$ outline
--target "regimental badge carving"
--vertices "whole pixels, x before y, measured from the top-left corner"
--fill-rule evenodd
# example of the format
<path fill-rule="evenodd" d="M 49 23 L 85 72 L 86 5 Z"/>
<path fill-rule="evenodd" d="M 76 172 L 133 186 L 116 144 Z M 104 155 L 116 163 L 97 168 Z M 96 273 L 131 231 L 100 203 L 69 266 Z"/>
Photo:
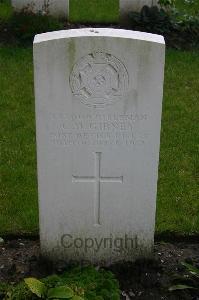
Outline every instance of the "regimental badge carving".
<path fill-rule="evenodd" d="M 126 92 L 128 88 L 129 78 L 127 70 L 123 63 L 119 59 L 112 55 L 107 53 L 101 52 L 95 52 L 85 56 L 78 61 L 74 66 L 72 71 L 70 75 L 70 84 L 73 96 L 77 98 L 84 104 L 91 107 L 97 108 L 101 108 L 119 101 Z"/>

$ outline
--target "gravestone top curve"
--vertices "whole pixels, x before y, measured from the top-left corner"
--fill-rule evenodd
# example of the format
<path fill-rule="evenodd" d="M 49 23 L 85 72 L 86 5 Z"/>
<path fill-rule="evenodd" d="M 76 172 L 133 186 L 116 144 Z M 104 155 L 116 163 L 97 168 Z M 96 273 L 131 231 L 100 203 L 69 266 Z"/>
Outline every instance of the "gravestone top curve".
<path fill-rule="evenodd" d="M 96 36 L 101 37 L 109 37 L 118 38 L 133 39 L 143 41 L 153 42 L 163 44 L 165 44 L 164 39 L 164 37 L 160 35 L 142 32 L 129 30 L 120 29 L 98 28 L 84 28 L 82 29 L 77 29 L 65 30 L 49 32 L 36 35 L 34 40 L 34 44 L 37 43 L 53 40 L 60 39 L 80 37 Z"/>

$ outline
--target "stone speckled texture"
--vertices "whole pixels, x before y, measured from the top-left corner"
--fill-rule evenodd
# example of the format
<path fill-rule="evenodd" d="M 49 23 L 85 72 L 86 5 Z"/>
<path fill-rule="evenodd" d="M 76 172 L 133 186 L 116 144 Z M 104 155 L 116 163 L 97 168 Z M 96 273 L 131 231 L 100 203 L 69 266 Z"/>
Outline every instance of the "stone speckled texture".
<path fill-rule="evenodd" d="M 113 29 L 94 29 L 90 28 L 49 33 L 36 36 L 34 44 L 35 87 L 36 109 L 38 176 L 40 212 L 40 229 L 41 247 L 43 255 L 55 260 L 59 259 L 83 261 L 88 260 L 95 263 L 108 264 L 122 260 L 134 260 L 138 257 L 147 257 L 150 253 L 153 245 L 156 199 L 162 102 L 165 46 L 163 37 L 145 33 Z"/>

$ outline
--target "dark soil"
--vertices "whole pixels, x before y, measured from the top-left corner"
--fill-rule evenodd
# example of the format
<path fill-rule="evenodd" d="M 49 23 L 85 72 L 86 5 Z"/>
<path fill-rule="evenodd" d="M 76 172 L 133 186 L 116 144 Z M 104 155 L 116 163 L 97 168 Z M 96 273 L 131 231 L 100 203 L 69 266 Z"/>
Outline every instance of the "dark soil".
<path fill-rule="evenodd" d="M 173 300 L 179 300 L 188 299 L 199 300 L 198 289 L 175 292 L 169 292 L 168 289 L 171 285 L 176 284 L 176 278 L 180 276 L 180 283 L 183 283 L 183 279 L 186 273 L 184 268 L 180 263 L 185 261 L 199 267 L 199 240 L 192 243 L 182 242 L 172 243 L 156 242 L 155 244 L 154 259 L 148 260 L 137 261 L 134 263 L 125 263 L 111 266 L 110 270 L 115 274 L 119 281 L 122 292 L 121 299 L 126 300 L 136 299 L 145 300 L 151 299 L 156 300 L 166 299 Z M 69 267 L 62 262 L 56 264 L 56 266 L 53 266 L 41 259 L 38 240 L 23 239 L 13 239 L 11 240 L 7 240 L 0 245 L 0 281 L 14 284 L 26 277 L 32 276 L 39 278 L 44 277 L 54 272 L 60 273 Z"/>

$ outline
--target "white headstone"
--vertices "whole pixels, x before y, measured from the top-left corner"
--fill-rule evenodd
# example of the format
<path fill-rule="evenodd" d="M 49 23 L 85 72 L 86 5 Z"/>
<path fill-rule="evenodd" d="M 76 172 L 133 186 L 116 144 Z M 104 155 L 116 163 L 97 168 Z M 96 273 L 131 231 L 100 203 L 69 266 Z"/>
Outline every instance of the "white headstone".
<path fill-rule="evenodd" d="M 34 13 L 43 13 L 41 14 L 47 13 L 54 16 L 61 17 L 68 17 L 69 13 L 69 0 L 61 0 L 57 1 L 53 0 L 11 0 L 12 4 L 12 5 L 16 11 L 20 11 L 25 8 Z"/>
<path fill-rule="evenodd" d="M 163 36 L 115 29 L 80 29 L 41 34 L 36 36 L 34 42 L 35 87 L 36 106 L 38 175 L 40 216 L 40 233 L 42 254 L 52 259 L 78 260 L 87 260 L 97 263 L 112 263 L 119 260 L 134 260 L 138 257 L 150 255 L 153 246 L 160 135 L 165 47 Z"/>

